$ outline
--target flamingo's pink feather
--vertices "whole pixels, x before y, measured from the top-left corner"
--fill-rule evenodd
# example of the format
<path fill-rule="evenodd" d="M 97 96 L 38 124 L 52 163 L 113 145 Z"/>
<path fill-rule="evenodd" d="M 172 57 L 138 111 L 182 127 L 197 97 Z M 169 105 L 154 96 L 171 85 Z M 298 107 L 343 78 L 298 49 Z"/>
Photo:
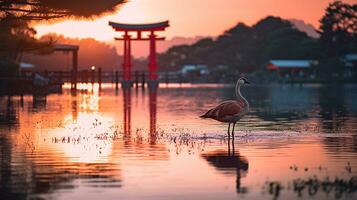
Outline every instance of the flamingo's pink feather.
<path fill-rule="evenodd" d="M 204 114 L 205 115 L 199 116 L 202 118 L 211 118 L 219 121 L 223 121 L 225 117 L 227 117 L 241 114 L 243 112 L 244 106 L 244 102 L 240 100 L 236 101 L 230 101 L 224 102 L 212 109 L 211 109 Z"/>

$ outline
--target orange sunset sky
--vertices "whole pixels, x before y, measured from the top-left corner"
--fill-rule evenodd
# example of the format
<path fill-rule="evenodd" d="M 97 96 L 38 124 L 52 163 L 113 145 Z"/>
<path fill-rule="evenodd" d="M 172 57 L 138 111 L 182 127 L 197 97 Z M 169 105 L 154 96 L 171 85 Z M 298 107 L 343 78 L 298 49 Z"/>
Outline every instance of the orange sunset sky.
<path fill-rule="evenodd" d="M 195 36 L 216 36 L 235 25 L 239 20 L 249 25 L 253 24 L 260 19 L 268 15 L 273 15 L 288 19 L 294 18 L 303 20 L 317 28 L 321 17 L 326 7 L 331 0 L 128 0 L 117 13 L 90 21 L 65 21 L 54 24 L 42 24 L 35 26 L 39 36 L 52 32 L 56 32 L 65 36 L 82 38 L 91 37 L 104 41 L 112 40 L 116 34 L 108 25 L 108 21 L 112 21 L 128 23 L 142 23 L 155 22 L 169 19 L 171 27 L 163 34 L 169 39 L 176 36 L 192 37 Z M 356 3 L 357 0 L 344 0 L 344 2 L 352 3 Z"/>

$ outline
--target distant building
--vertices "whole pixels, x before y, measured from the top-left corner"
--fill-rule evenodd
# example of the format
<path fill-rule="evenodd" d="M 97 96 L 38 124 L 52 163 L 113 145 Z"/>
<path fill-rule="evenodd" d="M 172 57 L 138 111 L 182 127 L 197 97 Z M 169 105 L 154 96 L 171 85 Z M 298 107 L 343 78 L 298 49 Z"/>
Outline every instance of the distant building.
<path fill-rule="evenodd" d="M 30 63 L 21 62 L 19 63 L 20 69 L 21 70 L 31 70 L 35 68 L 36 66 L 34 64 Z"/>
<path fill-rule="evenodd" d="M 349 53 L 351 54 L 346 54 L 345 56 L 345 60 L 350 62 L 354 64 L 355 65 L 357 65 L 357 53 Z"/>
<path fill-rule="evenodd" d="M 313 67 L 317 65 L 319 63 L 315 60 L 305 59 L 307 60 L 270 60 L 266 66 L 266 69 L 270 71 L 277 71 L 280 75 L 287 76 L 298 76 L 303 77 L 307 75 L 311 75 L 313 70 Z"/>
<path fill-rule="evenodd" d="M 208 74 L 208 69 L 206 65 L 199 64 L 195 65 L 197 64 L 186 64 L 188 65 L 184 65 L 181 70 L 181 73 L 185 75 L 193 75 L 200 76 Z"/>
<path fill-rule="evenodd" d="M 349 53 L 351 54 L 347 54 L 341 59 L 344 61 L 345 65 L 344 76 L 347 77 L 352 77 L 357 75 L 357 53 Z"/>
<path fill-rule="evenodd" d="M 229 66 L 227 65 L 220 64 L 219 66 L 218 64 L 216 68 L 219 70 L 228 70 L 229 68 Z"/>

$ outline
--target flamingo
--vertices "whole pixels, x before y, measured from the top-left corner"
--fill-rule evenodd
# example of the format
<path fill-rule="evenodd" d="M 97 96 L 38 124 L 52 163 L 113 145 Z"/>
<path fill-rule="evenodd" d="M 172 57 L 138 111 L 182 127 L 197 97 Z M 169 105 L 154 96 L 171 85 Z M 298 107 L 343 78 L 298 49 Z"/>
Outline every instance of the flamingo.
<path fill-rule="evenodd" d="M 232 139 L 234 139 L 234 131 L 235 125 L 245 114 L 249 112 L 249 104 L 247 100 L 242 96 L 240 91 L 240 87 L 246 84 L 250 84 L 248 80 L 246 78 L 242 77 L 240 78 L 239 78 L 236 84 L 235 90 L 237 99 L 235 100 L 228 100 L 221 103 L 217 106 L 216 107 L 209 110 L 204 114 L 199 117 L 204 118 L 209 118 L 222 122 L 228 123 L 228 139 L 230 136 L 230 128 L 231 124 L 233 124 L 232 133 Z"/>

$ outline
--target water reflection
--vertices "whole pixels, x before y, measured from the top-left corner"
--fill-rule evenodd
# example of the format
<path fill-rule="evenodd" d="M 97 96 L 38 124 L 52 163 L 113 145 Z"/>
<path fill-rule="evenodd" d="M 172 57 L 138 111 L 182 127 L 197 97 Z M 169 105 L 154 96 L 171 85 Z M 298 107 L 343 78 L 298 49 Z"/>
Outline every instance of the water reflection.
<path fill-rule="evenodd" d="M 21 155 L 12 151 L 13 145 L 7 138 L 0 138 L 0 144 L 2 157 L 1 158 L 0 192 L 3 199 L 16 199 L 39 198 L 41 194 L 49 194 L 59 190 L 72 190 L 76 188 L 74 182 L 80 180 L 82 184 L 88 187 L 121 187 L 121 180 L 120 171 L 113 163 L 79 163 L 67 162 L 61 155 L 47 154 L 45 159 L 41 157 L 46 156 L 39 151 L 34 152 L 30 154 Z"/>
<path fill-rule="evenodd" d="M 3 127 L 11 127 L 15 125 L 19 122 L 17 110 L 15 108 L 17 107 L 13 104 L 15 103 L 12 97 L 8 96 L 10 97 L 0 97 L 0 104 L 4 106 L 0 106 L 0 128 Z"/>
<path fill-rule="evenodd" d="M 97 195 L 95 199 L 106 199 L 114 197 L 131 197 L 123 194 L 136 194 L 139 188 L 144 198 L 157 199 L 159 193 L 174 198 L 177 193 L 188 195 L 184 197 L 204 198 L 203 193 L 221 194 L 224 199 L 235 199 L 238 195 L 259 196 L 262 180 L 268 176 L 283 180 L 294 172 L 289 172 L 288 166 L 297 163 L 302 166 L 317 166 L 322 163 L 326 164 L 331 170 L 332 175 L 341 173 L 335 165 L 344 166 L 351 161 L 352 172 L 343 175 L 350 176 L 357 167 L 355 159 L 357 142 L 357 114 L 355 97 L 356 87 L 338 86 L 334 88 L 323 86 L 292 87 L 288 86 L 267 86 L 247 87 L 244 92 L 252 105 L 253 111 L 236 126 L 240 128 L 246 128 L 251 132 L 243 133 L 238 131 L 236 141 L 216 143 L 225 139 L 225 130 L 221 124 L 213 121 L 204 121 L 196 117 L 205 109 L 223 100 L 234 98 L 234 87 L 205 87 L 161 88 L 157 90 L 120 90 L 116 93 L 114 87 L 103 86 L 102 90 L 95 84 L 81 84 L 76 94 L 66 90 L 61 94 L 45 96 L 0 97 L 0 191 L 2 199 L 27 199 L 31 198 L 58 199 L 68 199 L 71 193 L 88 194 L 88 198 Z M 195 180 L 200 183 L 196 191 L 189 187 L 194 187 Z M 283 136 L 286 131 L 292 131 L 288 138 Z M 307 135 L 307 139 L 299 139 L 300 134 Z M 177 141 L 180 135 L 184 139 L 182 143 Z M 233 191 L 224 189 L 233 186 Z M 183 151 L 173 151 L 178 147 Z M 241 143 L 242 138 L 249 142 Z M 239 142 L 239 151 L 235 147 Z M 313 158 L 306 156 L 313 153 Z M 259 194 L 255 191 L 259 186 Z"/>
<path fill-rule="evenodd" d="M 150 114 L 149 125 L 148 140 L 138 139 L 139 135 L 131 136 L 131 90 L 123 90 L 123 132 L 121 132 L 115 118 L 101 112 L 100 93 L 96 85 L 82 85 L 77 92 L 67 96 L 70 103 L 67 110 L 66 105 L 66 99 L 61 98 L 58 103 L 56 95 L 52 96 L 48 104 L 46 96 L 27 96 L 19 102 L 32 102 L 26 105 L 29 112 L 24 118 L 19 119 L 21 112 L 19 108 L 25 106 L 11 98 L 0 98 L 7 103 L 1 107 L 1 125 L 19 124 L 22 128 L 18 131 L 12 128 L 8 134 L 2 131 L 0 136 L 1 154 L 1 194 L 5 194 L 5 199 L 25 199 L 31 196 L 37 198 L 36 194 L 44 194 L 59 190 L 73 190 L 80 179 L 81 186 L 106 187 L 122 187 L 122 180 L 120 162 L 118 154 L 136 156 L 149 160 L 167 160 L 168 156 L 164 144 L 156 142 L 156 102 L 157 90 L 149 90 L 150 96 L 148 100 Z M 143 115 L 144 109 L 135 114 Z M 47 115 L 45 111 L 51 111 L 52 115 Z M 60 107 L 60 112 L 55 111 Z"/>
<path fill-rule="evenodd" d="M 130 138 L 131 132 L 131 90 L 130 88 L 128 89 L 123 89 L 123 99 L 124 113 L 123 111 L 124 117 L 124 134 L 125 138 Z"/>
<path fill-rule="evenodd" d="M 150 88 L 149 91 L 149 102 L 150 120 L 150 132 L 149 130 L 150 138 L 150 142 L 151 144 L 155 144 L 157 139 L 156 123 L 157 119 L 156 120 L 157 110 L 157 88 Z"/>
<path fill-rule="evenodd" d="M 322 122 L 322 130 L 330 132 L 339 131 L 345 124 L 345 117 L 348 113 L 346 112 L 345 103 L 345 91 L 343 86 L 338 85 L 336 86 L 332 86 L 328 87 L 324 86 L 319 88 L 318 97 L 319 104 L 320 108 L 319 111 L 319 115 L 324 119 Z"/>
<path fill-rule="evenodd" d="M 149 135 L 150 143 L 155 145 L 157 137 L 156 124 L 157 118 L 156 120 L 157 110 L 157 88 L 150 88 L 149 91 L 149 101 L 148 105 L 149 109 Z M 132 89 L 124 89 L 122 90 L 123 96 L 123 107 L 124 113 L 123 111 L 124 117 L 123 124 L 125 137 L 130 138 L 131 136 L 131 113 L 132 108 L 131 93 Z M 138 99 L 138 90 L 136 87 L 135 92 L 135 98 Z M 138 114 L 144 114 L 140 110 Z M 144 90 L 143 93 L 145 92 Z"/>
<path fill-rule="evenodd" d="M 44 111 L 46 109 L 46 105 L 47 99 L 46 95 L 35 95 L 35 93 L 32 97 L 32 112 L 37 112 Z"/>
<path fill-rule="evenodd" d="M 254 92 L 247 93 L 252 95 L 247 98 L 251 98 L 254 110 L 256 115 L 263 120 L 272 121 L 278 123 L 282 121 L 299 120 L 308 118 L 305 111 L 313 109 L 314 96 L 314 88 L 293 86 L 289 85 L 283 85 L 279 86 L 267 87 L 262 86 L 254 88 Z"/>
<path fill-rule="evenodd" d="M 341 132 L 352 132 L 357 131 L 356 121 L 357 115 L 353 108 L 357 106 L 357 102 L 352 100 L 356 90 L 356 86 L 336 85 L 310 85 L 302 86 L 280 85 L 270 86 L 246 87 L 247 100 L 248 98 L 252 105 L 252 114 L 257 116 L 260 121 L 265 121 L 261 125 L 270 127 L 270 129 L 291 129 L 299 131 L 332 133 Z"/>

